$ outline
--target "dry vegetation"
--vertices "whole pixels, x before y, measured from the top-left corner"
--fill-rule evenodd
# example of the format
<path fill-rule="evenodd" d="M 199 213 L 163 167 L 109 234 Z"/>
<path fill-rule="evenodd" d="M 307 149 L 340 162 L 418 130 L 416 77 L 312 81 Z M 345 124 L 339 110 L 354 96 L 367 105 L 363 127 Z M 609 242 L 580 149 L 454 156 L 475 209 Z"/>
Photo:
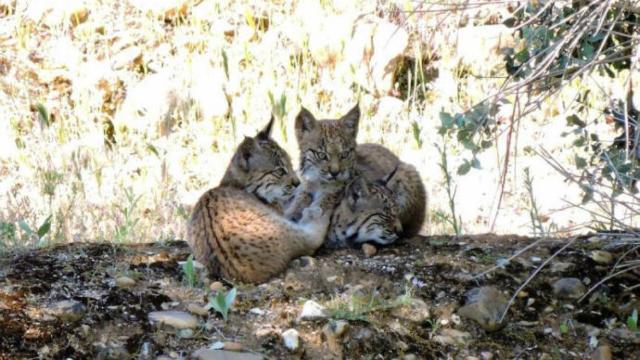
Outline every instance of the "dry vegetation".
<path fill-rule="evenodd" d="M 363 111 L 359 141 L 383 143 L 420 169 L 430 194 L 430 222 L 424 229 L 424 234 L 451 233 L 448 199 L 437 146 L 445 150 L 450 170 L 453 174 L 467 156 L 457 141 L 440 136 L 440 111 L 461 112 L 499 90 L 507 74 L 500 48 L 523 45 L 502 23 L 509 15 L 509 2 L 446 2 L 435 4 L 407 1 L 276 1 L 272 2 L 167 0 L 163 1 L 121 0 L 28 1 L 0 0 L 0 158 L 0 246 L 99 240 L 136 242 L 182 238 L 185 218 L 199 193 L 217 183 L 236 144 L 245 135 L 253 134 L 274 111 L 280 122 L 276 137 L 295 158 L 297 150 L 292 130 L 293 118 L 302 104 L 323 117 L 338 116 L 359 100 Z M 481 168 L 451 179 L 463 233 L 495 232 L 528 234 L 531 230 L 530 195 L 525 185 L 524 168 L 530 168 L 539 221 L 549 230 L 581 231 L 591 220 L 590 213 L 569 208 L 581 198 L 580 188 L 570 184 L 532 150 L 543 147 L 562 165 L 573 167 L 572 137 L 562 137 L 571 108 L 581 90 L 592 87 L 597 94 L 586 105 L 588 119 L 597 120 L 611 95 L 623 98 L 628 72 L 613 80 L 598 74 L 571 83 L 561 93 L 542 102 L 518 126 L 499 215 L 493 227 L 507 137 L 498 137 L 497 146 L 478 155 Z M 506 132 L 512 119 L 513 107 L 507 104 L 499 110 L 498 134 Z M 592 127 L 604 137 L 614 138 L 613 126 L 599 120 Z"/>

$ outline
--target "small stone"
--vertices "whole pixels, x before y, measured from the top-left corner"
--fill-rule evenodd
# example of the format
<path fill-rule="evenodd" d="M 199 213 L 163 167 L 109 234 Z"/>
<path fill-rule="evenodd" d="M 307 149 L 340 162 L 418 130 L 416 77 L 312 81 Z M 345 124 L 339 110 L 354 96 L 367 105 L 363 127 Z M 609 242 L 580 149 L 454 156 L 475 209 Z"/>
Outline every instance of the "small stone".
<path fill-rule="evenodd" d="M 563 273 L 571 271 L 575 266 L 573 263 L 569 262 L 553 262 L 551 266 L 551 272 L 554 273 Z"/>
<path fill-rule="evenodd" d="M 482 360 L 493 360 L 494 358 L 494 354 L 492 352 L 486 351 L 482 351 L 480 355 Z"/>
<path fill-rule="evenodd" d="M 240 343 L 234 342 L 225 342 L 223 348 L 224 350 L 233 351 L 242 351 L 244 350 L 244 346 Z"/>
<path fill-rule="evenodd" d="M 361 328 L 357 333 L 355 336 L 355 339 L 360 341 L 367 340 L 371 339 L 373 336 L 374 335 L 372 331 L 368 328 Z"/>
<path fill-rule="evenodd" d="M 434 341 L 443 345 L 464 345 L 470 341 L 472 337 L 470 333 L 453 329 L 447 328 L 440 331 L 439 335 L 434 336 Z"/>
<path fill-rule="evenodd" d="M 202 316 L 207 316 L 209 313 L 208 309 L 205 307 L 195 303 L 191 303 L 186 306 L 188 311 L 194 314 Z"/>
<path fill-rule="evenodd" d="M 310 269 L 315 268 L 316 264 L 316 263 L 313 257 L 309 256 L 302 256 L 294 261 L 296 266 L 298 266 L 301 268 Z"/>
<path fill-rule="evenodd" d="M 586 292 L 586 288 L 581 281 L 577 278 L 562 278 L 553 283 L 553 292 L 557 297 L 567 299 L 577 299 L 581 297 Z"/>
<path fill-rule="evenodd" d="M 607 345 L 601 345 L 593 352 L 591 356 L 591 360 L 612 360 L 613 358 L 611 347 Z"/>
<path fill-rule="evenodd" d="M 595 262 L 599 264 L 603 264 L 604 265 L 612 263 L 614 259 L 612 254 L 609 252 L 601 250 L 594 250 L 589 253 L 589 257 Z"/>
<path fill-rule="evenodd" d="M 492 286 L 475 288 L 466 293 L 467 299 L 465 305 L 458 310 L 458 314 L 463 317 L 471 319 L 478 323 L 484 329 L 488 331 L 495 331 L 501 329 L 506 323 L 500 320 L 507 307 L 508 301 L 506 297 L 496 288 Z"/>
<path fill-rule="evenodd" d="M 201 348 L 192 353 L 192 358 L 200 360 L 261 360 L 265 358 L 259 354 L 257 354 L 246 352 L 241 352 L 222 350 L 216 350 L 205 348 Z"/>
<path fill-rule="evenodd" d="M 252 314 L 260 316 L 264 315 L 266 312 L 263 310 L 257 307 L 255 307 L 251 309 L 248 311 Z"/>
<path fill-rule="evenodd" d="M 292 352 L 296 352 L 300 347 L 300 345 L 299 334 L 297 330 L 293 329 L 289 329 L 282 333 L 282 337 L 283 341 L 285 347 Z"/>
<path fill-rule="evenodd" d="M 408 303 L 397 307 L 392 310 L 391 315 L 397 318 L 408 321 L 416 323 L 422 323 L 426 321 L 430 318 L 430 314 L 429 309 L 426 303 L 419 299 L 415 298 L 411 298 Z"/>
<path fill-rule="evenodd" d="M 297 320 L 307 321 L 324 319 L 327 317 L 326 310 L 323 306 L 312 300 L 306 301 L 300 314 Z"/>
<path fill-rule="evenodd" d="M 225 289 L 224 285 L 220 282 L 219 281 L 215 281 L 210 284 L 210 290 L 213 291 L 220 291 Z"/>
<path fill-rule="evenodd" d="M 276 336 L 279 333 L 276 329 L 271 326 L 266 326 L 259 328 L 255 331 L 254 335 L 255 333 L 256 338 L 260 339 L 263 338 Z"/>
<path fill-rule="evenodd" d="M 186 312 L 171 310 L 166 311 L 157 311 L 149 313 L 148 317 L 150 321 L 157 322 L 171 326 L 178 329 L 195 328 L 198 324 L 198 319 L 192 315 Z"/>
<path fill-rule="evenodd" d="M 343 336 L 346 331 L 348 327 L 348 323 L 343 320 L 339 320 L 335 321 L 330 321 L 323 329 L 323 331 L 328 338 L 332 337 L 339 338 Z"/>
<path fill-rule="evenodd" d="M 45 311 L 46 314 L 53 316 L 65 322 L 74 322 L 82 319 L 86 312 L 86 308 L 84 304 L 78 301 L 74 300 L 64 300 L 51 304 Z"/>
<path fill-rule="evenodd" d="M 115 281 L 115 285 L 120 288 L 129 288 L 135 286 L 136 282 L 135 280 L 129 277 L 125 276 L 120 276 L 122 277 L 118 277 Z"/>
<path fill-rule="evenodd" d="M 194 333 L 194 332 L 192 329 L 188 328 L 184 329 L 180 329 L 178 333 L 178 337 L 182 339 L 189 339 L 193 337 Z"/>
<path fill-rule="evenodd" d="M 366 257 L 370 257 L 374 256 L 377 252 L 377 248 L 373 245 L 365 243 L 365 244 L 362 245 L 362 249 L 364 254 Z"/>

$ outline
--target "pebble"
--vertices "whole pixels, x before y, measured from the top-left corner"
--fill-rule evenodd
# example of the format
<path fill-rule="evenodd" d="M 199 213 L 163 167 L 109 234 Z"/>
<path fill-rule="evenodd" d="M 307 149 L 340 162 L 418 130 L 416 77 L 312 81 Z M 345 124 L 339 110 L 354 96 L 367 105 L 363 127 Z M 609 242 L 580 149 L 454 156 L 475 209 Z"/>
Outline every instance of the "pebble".
<path fill-rule="evenodd" d="M 601 345 L 593 352 L 590 359 L 593 360 L 612 360 L 613 358 L 611 347 L 607 345 Z"/>
<path fill-rule="evenodd" d="M 135 280 L 129 277 L 125 276 L 120 276 L 122 277 L 118 277 L 115 281 L 115 285 L 120 288 L 129 288 L 135 286 L 136 282 Z"/>
<path fill-rule="evenodd" d="M 594 261 L 599 264 L 603 264 L 604 265 L 612 263 L 614 259 L 612 254 L 609 252 L 601 250 L 594 250 L 589 253 L 589 257 Z"/>
<path fill-rule="evenodd" d="M 454 329 L 447 328 L 440 331 L 439 335 L 434 336 L 434 341 L 443 345 L 464 345 L 470 341 L 472 337 L 470 333 Z"/>
<path fill-rule="evenodd" d="M 482 360 L 493 360 L 494 358 L 494 354 L 492 352 L 486 351 L 484 351 L 480 353 L 480 355 Z"/>
<path fill-rule="evenodd" d="M 251 309 L 248 311 L 252 314 L 260 316 L 264 315 L 266 312 L 263 310 L 257 307 L 255 307 Z"/>
<path fill-rule="evenodd" d="M 551 272 L 554 273 L 562 273 L 571 271 L 575 266 L 576 265 L 570 262 L 553 262 L 551 266 Z"/>
<path fill-rule="evenodd" d="M 261 327 L 256 330 L 254 334 L 258 339 L 263 338 L 275 336 L 279 333 L 278 332 L 275 328 L 269 325 L 267 326 Z"/>
<path fill-rule="evenodd" d="M 357 333 L 355 336 L 355 339 L 360 341 L 364 340 L 368 340 L 372 338 L 373 336 L 373 332 L 368 328 L 361 328 Z"/>
<path fill-rule="evenodd" d="M 300 347 L 300 343 L 299 334 L 297 330 L 293 329 L 288 329 L 282 333 L 282 337 L 284 345 L 287 349 L 293 352 L 296 352 Z"/>
<path fill-rule="evenodd" d="M 348 328 L 348 323 L 343 320 L 338 320 L 336 321 L 330 321 L 323 329 L 323 331 L 328 338 L 331 337 L 338 338 L 342 337 Z"/>
<path fill-rule="evenodd" d="M 366 257 L 370 257 L 374 256 L 377 252 L 377 248 L 373 245 L 365 243 L 365 244 L 362 245 L 362 249 Z"/>
<path fill-rule="evenodd" d="M 218 281 L 214 281 L 216 282 L 212 282 L 209 287 L 211 291 L 220 291 L 225 289 L 224 285 L 220 282 Z"/>
<path fill-rule="evenodd" d="M 182 339 L 189 339 L 193 337 L 194 333 L 194 331 L 193 330 L 189 328 L 184 328 L 186 329 L 180 329 L 178 333 L 178 337 Z"/>
<path fill-rule="evenodd" d="M 584 295 L 586 291 L 585 285 L 577 278 L 562 278 L 553 283 L 553 292 L 557 297 L 567 299 L 577 299 Z"/>
<path fill-rule="evenodd" d="M 304 305 L 302 310 L 297 320 L 307 321 L 325 319 L 327 316 L 326 310 L 323 306 L 312 300 L 307 300 Z"/>
<path fill-rule="evenodd" d="M 207 308 L 201 305 L 195 303 L 191 303 L 186 306 L 188 311 L 194 314 L 202 316 L 206 316 L 210 313 L 209 312 Z"/>
<path fill-rule="evenodd" d="M 171 326 L 178 329 L 195 328 L 198 324 L 198 319 L 192 315 L 186 312 L 180 311 L 171 310 L 167 311 L 157 311 L 149 313 L 148 317 L 150 321 L 157 322 Z"/>
<path fill-rule="evenodd" d="M 74 300 L 63 300 L 52 304 L 47 308 L 45 312 L 49 315 L 53 316 L 65 322 L 74 322 L 79 320 L 83 318 L 86 312 L 86 306 L 82 303 L 78 301 Z"/>
<path fill-rule="evenodd" d="M 192 358 L 200 360 L 260 360 L 265 358 L 261 355 L 247 352 L 241 352 L 222 350 L 214 350 L 206 348 L 201 348 L 192 353 Z"/>
<path fill-rule="evenodd" d="M 419 299 L 415 298 L 411 298 L 408 304 L 404 304 L 393 309 L 391 315 L 397 318 L 408 321 L 416 323 L 422 323 L 426 321 L 430 318 L 430 314 L 429 309 L 426 303 Z"/>
<path fill-rule="evenodd" d="M 500 329 L 505 325 L 504 321 L 500 321 L 503 313 L 507 307 L 508 300 L 498 289 L 493 286 L 487 286 L 485 287 L 475 288 L 467 292 L 466 297 L 467 299 L 465 305 L 458 310 L 458 314 L 462 317 L 472 319 L 484 329 L 488 331 L 496 331 Z"/>

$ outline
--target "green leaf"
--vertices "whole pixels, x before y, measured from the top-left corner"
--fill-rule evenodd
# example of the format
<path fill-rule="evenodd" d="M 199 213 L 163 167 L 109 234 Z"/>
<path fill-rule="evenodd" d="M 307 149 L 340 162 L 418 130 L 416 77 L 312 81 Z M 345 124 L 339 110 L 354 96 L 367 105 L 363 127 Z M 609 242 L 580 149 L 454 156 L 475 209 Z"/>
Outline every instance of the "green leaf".
<path fill-rule="evenodd" d="M 637 308 L 633 310 L 632 314 L 628 317 L 627 321 L 627 325 L 629 329 L 633 331 L 637 331 L 638 329 L 638 312 Z"/>
<path fill-rule="evenodd" d="M 566 118 L 567 124 L 567 126 L 570 126 L 575 125 L 581 127 L 579 128 L 583 128 L 586 127 L 586 123 L 580 119 L 577 115 L 573 114 L 574 115 L 571 115 Z"/>
<path fill-rule="evenodd" d="M 458 167 L 457 172 L 458 175 L 463 175 L 467 174 L 470 170 L 471 168 L 471 164 L 469 161 L 465 160 L 465 162 Z"/>
<path fill-rule="evenodd" d="M 442 126 L 442 128 L 446 129 L 450 129 L 452 127 L 454 120 L 454 118 L 449 113 L 445 112 L 440 112 L 440 114 L 439 114 Z"/>
<path fill-rule="evenodd" d="M 228 58 L 227 54 L 225 50 L 222 50 L 223 66 L 225 74 L 227 79 L 229 79 L 229 71 L 228 62 Z"/>
<path fill-rule="evenodd" d="M 235 299 L 237 291 L 236 288 L 232 288 L 225 296 L 224 300 L 225 302 L 225 304 L 228 309 L 231 308 L 232 305 Z"/>
<path fill-rule="evenodd" d="M 587 165 L 587 160 L 577 155 L 575 155 L 575 161 L 577 169 L 584 169 Z"/>
<path fill-rule="evenodd" d="M 50 125 L 50 117 L 48 112 L 46 108 L 43 104 L 39 103 L 35 106 L 38 113 L 38 118 L 41 124 L 47 127 L 51 126 Z"/>
<path fill-rule="evenodd" d="M 37 234 L 39 239 L 43 238 L 49 231 L 51 227 L 51 220 L 52 216 L 50 215 L 37 230 Z"/>
<path fill-rule="evenodd" d="M 26 236 L 31 236 L 33 233 L 33 231 L 24 220 L 20 220 L 18 223 L 20 228 L 28 235 Z"/>
<path fill-rule="evenodd" d="M 481 165 L 480 161 L 476 158 L 473 158 L 471 161 L 471 166 L 476 169 L 481 169 Z"/>

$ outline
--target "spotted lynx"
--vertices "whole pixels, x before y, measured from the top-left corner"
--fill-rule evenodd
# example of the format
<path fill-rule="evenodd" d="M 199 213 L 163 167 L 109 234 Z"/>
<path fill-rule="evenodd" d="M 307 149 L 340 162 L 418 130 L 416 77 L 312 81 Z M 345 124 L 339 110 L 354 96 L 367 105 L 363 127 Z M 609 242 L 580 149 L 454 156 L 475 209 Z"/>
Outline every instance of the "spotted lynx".
<path fill-rule="evenodd" d="M 297 116 L 295 125 L 296 135 L 300 149 L 300 169 L 303 185 L 297 191 L 296 200 L 287 209 L 286 216 L 294 220 L 300 217 L 301 210 L 313 197 L 313 193 L 321 189 L 344 189 L 345 185 L 361 176 L 369 183 L 381 178 L 398 168 L 392 180 L 386 185 L 390 190 L 397 207 L 397 216 L 402 226 L 396 229 L 401 236 L 408 237 L 416 235 L 424 222 L 426 203 L 426 192 L 417 170 L 412 166 L 402 162 L 389 150 L 379 144 L 357 144 L 356 140 L 360 113 L 358 104 L 340 119 L 318 120 L 307 110 L 303 108 Z M 332 236 L 326 244 L 331 247 L 343 247 L 345 242 Z M 360 236 L 350 239 L 355 243 L 377 240 Z M 385 241 L 379 241 L 383 244 L 390 243 Z"/>
<path fill-rule="evenodd" d="M 204 193 L 195 205 L 188 227 L 187 239 L 196 260 L 206 265 L 212 274 L 245 282 L 260 283 L 285 270 L 291 260 L 302 255 L 311 255 L 322 245 L 329 223 L 335 200 L 332 194 L 320 193 L 309 207 L 304 210 L 300 221 L 296 223 L 287 220 L 279 209 L 289 200 L 298 182 L 288 155 L 269 137 L 272 122 L 254 138 L 245 138 L 236 151 L 219 186 Z"/>

